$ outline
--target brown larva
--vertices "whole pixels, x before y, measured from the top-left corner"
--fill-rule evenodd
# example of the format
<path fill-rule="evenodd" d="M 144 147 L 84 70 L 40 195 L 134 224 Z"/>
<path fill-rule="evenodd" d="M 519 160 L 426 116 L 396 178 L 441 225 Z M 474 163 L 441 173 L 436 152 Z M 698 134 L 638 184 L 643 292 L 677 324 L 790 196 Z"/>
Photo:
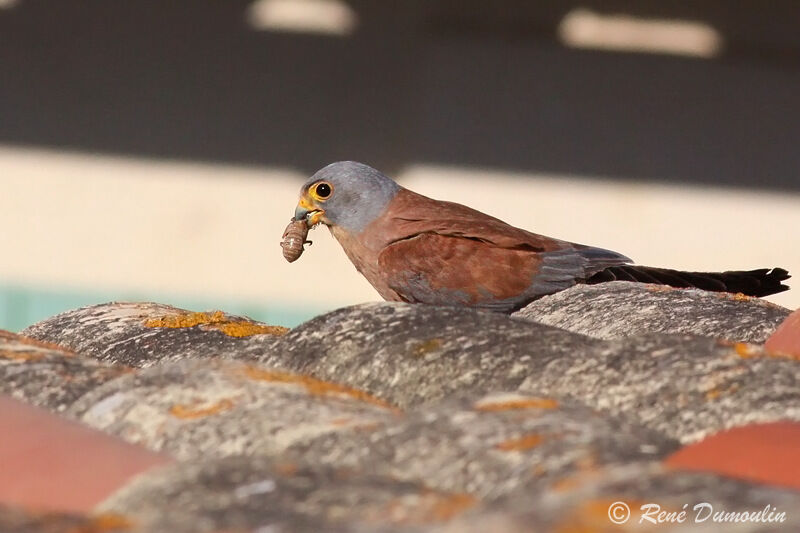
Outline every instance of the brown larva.
<path fill-rule="evenodd" d="M 312 241 L 306 240 L 309 229 L 305 219 L 297 220 L 293 218 L 288 225 L 283 233 L 281 245 L 283 251 L 283 255 L 286 260 L 291 263 L 298 259 L 304 251 L 304 244 L 312 244 Z"/>

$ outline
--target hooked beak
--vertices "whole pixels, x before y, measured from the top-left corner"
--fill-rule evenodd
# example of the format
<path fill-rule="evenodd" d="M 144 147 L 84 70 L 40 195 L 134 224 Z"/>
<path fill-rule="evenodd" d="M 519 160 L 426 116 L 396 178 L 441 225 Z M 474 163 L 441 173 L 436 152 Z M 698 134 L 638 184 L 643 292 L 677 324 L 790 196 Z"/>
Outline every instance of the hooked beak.
<path fill-rule="evenodd" d="M 294 216 L 295 220 L 300 220 L 305 219 L 309 227 L 313 227 L 320 222 L 320 218 L 324 215 L 324 210 L 319 209 L 310 202 L 306 195 L 302 195 L 296 207 Z"/>

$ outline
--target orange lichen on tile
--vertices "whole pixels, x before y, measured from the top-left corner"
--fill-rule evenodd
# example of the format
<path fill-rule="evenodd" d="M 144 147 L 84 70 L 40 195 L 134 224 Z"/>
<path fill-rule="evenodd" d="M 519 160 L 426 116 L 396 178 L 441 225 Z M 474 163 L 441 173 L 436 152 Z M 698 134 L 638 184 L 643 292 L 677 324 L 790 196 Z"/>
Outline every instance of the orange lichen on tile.
<path fill-rule="evenodd" d="M 172 406 L 169 411 L 171 415 L 177 418 L 188 420 L 202 418 L 220 413 L 232 409 L 235 404 L 231 399 L 225 398 L 211 405 L 203 407 L 199 407 L 191 405 L 177 404 Z"/>
<path fill-rule="evenodd" d="M 800 361 L 800 353 L 794 353 L 772 352 L 766 352 L 766 351 L 761 354 L 767 357 L 777 359 L 785 359 L 789 360 Z"/>
<path fill-rule="evenodd" d="M 476 497 L 466 493 L 445 493 L 426 488 L 419 493 L 406 495 L 395 498 L 379 508 L 372 511 L 367 518 L 377 522 L 384 523 L 388 522 L 397 525 L 415 526 L 440 522 L 446 522 L 475 506 L 478 501 Z"/>
<path fill-rule="evenodd" d="M 379 422 L 365 422 L 350 426 L 350 429 L 361 432 L 372 432 L 381 428 L 385 426 Z M 396 413 L 400 413 L 399 409 Z"/>
<path fill-rule="evenodd" d="M 158 328 L 186 328 L 201 325 L 209 325 L 227 322 L 225 315 L 222 311 L 216 311 L 212 313 L 206 312 L 188 312 L 179 314 L 163 316 L 146 320 L 145 327 Z"/>
<path fill-rule="evenodd" d="M 430 516 L 433 521 L 445 522 L 451 519 L 476 505 L 477 500 L 474 496 L 464 493 L 453 493 L 451 494 L 438 494 L 430 510 Z"/>
<path fill-rule="evenodd" d="M 543 442 L 544 438 L 542 435 L 533 433 L 516 438 L 505 440 L 495 445 L 495 448 L 504 451 L 526 451 L 534 448 Z"/>
<path fill-rule="evenodd" d="M 591 456 L 586 460 L 578 460 L 577 469 L 565 477 L 559 479 L 552 483 L 551 488 L 556 491 L 561 492 L 567 492 L 584 486 L 602 481 L 607 475 L 606 471 L 597 467 L 597 462 Z"/>
<path fill-rule="evenodd" d="M 0 348 L 0 358 L 21 362 L 38 361 L 45 357 L 44 353 L 31 350 L 8 350 Z"/>
<path fill-rule="evenodd" d="M 479 411 L 491 412 L 524 409 L 554 409 L 559 407 L 558 401 L 550 398 L 526 397 L 522 397 L 501 401 L 491 401 L 479 402 L 475 405 L 475 409 Z"/>
<path fill-rule="evenodd" d="M 680 289 L 679 288 L 673 287 L 667 285 L 655 284 L 646 284 L 647 290 L 654 292 L 669 292 Z"/>
<path fill-rule="evenodd" d="M 422 357 L 433 351 L 440 349 L 443 343 L 442 339 L 438 338 L 434 338 L 417 344 L 414 347 L 412 353 L 415 357 Z"/>
<path fill-rule="evenodd" d="M 764 358 L 769 358 L 795 360 L 800 361 L 800 352 L 796 353 L 787 353 L 775 351 L 768 351 L 757 346 L 742 342 L 738 342 L 734 344 L 734 352 L 740 357 L 746 359 L 763 357 Z"/>
<path fill-rule="evenodd" d="M 245 320 L 230 320 L 221 310 L 212 312 L 191 312 L 148 319 L 144 322 L 145 327 L 156 328 L 188 328 L 198 326 L 206 326 L 233 337 L 243 337 L 261 334 L 280 335 L 286 334 L 290 329 L 280 326 L 271 326 Z"/>
<path fill-rule="evenodd" d="M 711 389 L 707 391 L 706 390 L 705 396 L 707 400 L 714 400 L 718 398 L 721 394 L 721 391 L 717 388 L 715 387 Z"/>
<path fill-rule="evenodd" d="M 550 487 L 553 491 L 558 492 L 568 492 L 578 488 L 582 485 L 580 476 L 567 476 L 559 479 L 552 483 Z"/>
<path fill-rule="evenodd" d="M 744 358 L 750 358 L 759 356 L 760 354 L 759 350 L 755 346 L 748 343 L 742 342 L 736 342 L 733 346 L 735 352 L 739 357 Z"/>
<path fill-rule="evenodd" d="M 4 340 L 11 341 L 11 343 L 18 343 L 56 351 L 66 357 L 74 357 L 76 354 L 73 350 L 57 344 L 38 340 L 3 330 L 0 330 L 0 340 Z"/>
<path fill-rule="evenodd" d="M 273 468 L 275 472 L 283 476 L 288 477 L 294 475 L 298 471 L 298 467 L 296 463 L 290 462 L 278 462 L 274 464 Z"/>
<path fill-rule="evenodd" d="M 339 384 L 321 380 L 308 376 L 273 370 L 262 369 L 248 364 L 243 371 L 248 378 L 270 382 L 291 384 L 303 386 L 311 395 L 330 396 L 344 396 L 375 405 L 395 411 L 400 412 L 398 408 L 387 402 L 364 391 Z"/>
<path fill-rule="evenodd" d="M 739 388 L 738 384 L 734 383 L 726 387 L 718 387 L 716 386 L 710 389 L 705 392 L 705 396 L 706 400 L 711 401 L 716 400 L 724 394 L 728 394 L 736 392 Z"/>
<path fill-rule="evenodd" d="M 242 321 L 232 321 L 222 324 L 217 324 L 211 327 L 220 331 L 229 336 L 236 337 L 245 337 L 254 335 L 265 334 L 280 336 L 289 332 L 289 327 L 265 325 L 252 322 Z"/>
<path fill-rule="evenodd" d="M 329 421 L 330 425 L 334 427 L 346 427 L 349 429 L 359 431 L 373 431 L 383 426 L 382 424 L 373 420 L 368 420 L 345 416 L 343 417 L 338 417 Z"/>
<path fill-rule="evenodd" d="M 329 421 L 330 425 L 334 427 L 345 427 L 351 430 L 358 431 L 373 431 L 383 426 L 378 422 L 371 420 L 367 420 L 350 417 L 338 417 Z"/>
<path fill-rule="evenodd" d="M 68 529 L 65 533 L 106 533 L 118 531 L 128 531 L 132 529 L 134 525 L 129 519 L 121 515 L 113 513 L 102 513 L 94 516 L 86 523 Z"/>
<path fill-rule="evenodd" d="M 754 299 L 754 298 L 745 294 L 740 292 L 734 293 L 720 292 L 722 293 L 717 293 L 722 297 L 727 298 L 736 301 L 749 301 Z"/>

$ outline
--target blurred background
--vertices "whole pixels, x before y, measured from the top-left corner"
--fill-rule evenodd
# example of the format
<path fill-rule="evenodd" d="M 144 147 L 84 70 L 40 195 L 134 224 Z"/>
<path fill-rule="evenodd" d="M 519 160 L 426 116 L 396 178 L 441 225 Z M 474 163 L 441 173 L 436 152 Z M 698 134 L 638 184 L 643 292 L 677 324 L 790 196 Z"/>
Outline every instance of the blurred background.
<path fill-rule="evenodd" d="M 795 0 L 686 2 L 593 0 L 555 2 L 442 0 L 379 2 L 363 0 L 191 0 L 110 2 L 106 0 L 0 0 L 0 328 L 16 330 L 62 310 L 112 300 L 152 300 L 197 309 L 218 308 L 289 326 L 334 307 L 379 299 L 323 228 L 309 234 L 315 244 L 293 265 L 283 260 L 279 243 L 305 177 L 331 161 L 350 159 L 372 164 L 422 194 L 465 203 L 531 231 L 621 251 L 641 264 L 697 270 L 723 270 L 781 266 L 800 276 L 800 6 Z M 795 289 L 769 299 L 790 308 L 800 307 L 800 280 Z"/>

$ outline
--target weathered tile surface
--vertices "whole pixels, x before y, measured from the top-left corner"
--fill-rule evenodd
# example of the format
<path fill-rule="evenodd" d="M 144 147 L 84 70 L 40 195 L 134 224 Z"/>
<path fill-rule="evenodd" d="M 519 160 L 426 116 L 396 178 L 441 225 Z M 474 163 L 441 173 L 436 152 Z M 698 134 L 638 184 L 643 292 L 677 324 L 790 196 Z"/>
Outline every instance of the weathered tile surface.
<path fill-rule="evenodd" d="M 85 516 L 63 513 L 42 513 L 7 507 L 0 505 L 0 530 L 4 533 L 134 533 L 137 529 L 136 525 L 129 519 L 121 515 L 112 513 L 101 513 L 91 516 Z"/>
<path fill-rule="evenodd" d="M 640 464 L 593 471 L 579 476 L 562 480 L 548 492 L 521 490 L 502 501 L 490 503 L 458 517 L 434 531 L 445 533 L 481 533 L 487 531 L 501 531 L 505 533 L 532 533 L 540 531 L 567 532 L 595 532 L 608 533 L 631 532 L 712 533 L 720 531 L 733 531 L 739 533 L 783 532 L 796 531 L 800 528 L 800 493 L 761 485 L 756 485 L 709 474 L 686 473 L 668 470 L 657 464 Z M 658 517 L 655 510 L 674 513 L 675 519 L 655 524 L 642 516 Z M 766 509 L 763 520 L 742 520 L 741 513 L 755 514 Z M 727 513 L 740 513 L 738 522 L 725 520 Z M 677 514 L 686 511 L 683 522 L 677 521 Z M 608 515 L 614 516 L 620 524 L 612 522 Z"/>
<path fill-rule="evenodd" d="M 602 339 L 613 339 L 657 332 L 663 333 L 690 334 L 744 342 L 763 343 L 790 311 L 767 301 L 739 294 L 706 292 L 696 289 L 678 289 L 665 286 L 625 282 L 612 282 L 593 285 L 582 285 L 536 300 L 513 315 Z"/>
<path fill-rule="evenodd" d="M 721 430 L 761 422 L 800 422 L 800 360 L 790 354 L 760 346 L 789 311 L 757 300 L 692 290 L 659 290 L 627 282 L 573 288 L 538 301 L 511 317 L 465 309 L 386 303 L 355 305 L 317 317 L 289 331 L 219 312 L 196 313 L 158 304 L 105 304 L 68 312 L 28 328 L 23 336 L 0 334 L 0 391 L 69 416 L 133 443 L 175 455 L 181 463 L 144 474 L 109 498 L 98 510 L 127 518 L 129 531 L 222 532 L 342 531 L 369 532 L 719 531 L 719 523 L 675 523 L 635 529 L 633 519 L 620 527 L 609 520 L 608 506 L 625 500 L 634 512 L 650 501 L 670 511 L 708 501 L 718 510 L 757 512 L 768 505 L 786 513 L 786 522 L 725 524 L 732 532 L 800 530 L 800 493 L 767 472 L 755 483 L 718 474 L 667 469 L 663 462 L 685 443 L 694 443 Z M 785 461 L 800 464 L 800 451 L 785 448 Z M 35 523 L 30 531 L 50 531 Z"/>
<path fill-rule="evenodd" d="M 86 395 L 69 410 L 69 415 L 91 426 L 157 451 L 167 451 L 180 459 L 202 459 L 240 454 L 262 454 L 277 455 L 291 445 L 331 433 L 367 431 L 375 427 L 396 422 L 403 414 L 388 403 L 359 390 L 301 375 L 228 360 L 189 360 L 152 366 L 108 383 Z"/>
<path fill-rule="evenodd" d="M 800 365 L 798 361 L 771 356 L 757 346 L 723 343 L 711 338 L 652 334 L 608 342 L 604 348 L 571 360 L 562 359 L 554 361 L 545 369 L 529 376 L 520 386 L 520 390 L 531 390 L 557 396 L 568 396 L 586 404 L 652 428 L 683 442 L 692 442 L 722 429 L 755 422 L 767 422 L 779 420 L 800 420 Z"/>
<path fill-rule="evenodd" d="M 434 406 L 423 406 L 410 411 L 404 419 L 369 432 L 325 434 L 315 441 L 295 444 L 282 456 L 293 460 L 382 473 L 398 479 L 417 480 L 439 490 L 468 493 L 486 500 L 498 498 L 523 486 L 545 486 L 563 477 L 610 465 L 625 465 L 661 459 L 678 446 L 676 441 L 613 417 L 604 416 L 577 404 L 552 398 L 514 393 L 494 393 L 467 400 L 450 400 Z"/>
<path fill-rule="evenodd" d="M 430 526 L 444 522 L 476 506 L 479 501 L 472 495 L 432 490 L 420 483 L 407 482 L 363 472 L 356 472 L 319 466 L 312 468 L 256 457 L 236 457 L 184 463 L 140 477 L 100 506 L 104 511 L 125 514 L 149 530 L 194 533 L 236 530 L 253 530 L 286 532 L 303 531 L 353 531 L 360 528 L 377 532 L 388 526 Z"/>
<path fill-rule="evenodd" d="M 128 373 L 130 369 L 120 365 L 107 365 L 88 358 L 80 357 L 74 352 L 66 348 L 38 341 L 5 331 L 0 331 L 0 392 L 35 405 L 58 411 L 62 411 L 87 392 L 106 382 Z"/>
<path fill-rule="evenodd" d="M 235 353 L 251 344 L 261 347 L 286 332 L 286 328 L 271 326 L 219 311 L 195 312 L 155 303 L 110 303 L 87 307 L 63 313 L 29 327 L 21 333 L 32 338 L 59 344 L 82 354 L 104 362 L 124 364 L 133 367 L 145 367 L 171 360 L 215 357 Z"/>
<path fill-rule="evenodd" d="M 580 358 L 584 352 L 602 349 L 603 343 L 585 336 L 528 321 L 476 310 L 382 302 L 346 307 L 317 317 L 295 328 L 277 341 L 271 349 L 256 358 L 267 364 L 287 367 L 325 379 L 337 380 L 352 386 L 377 393 L 400 406 L 410 406 L 436 402 L 453 395 L 476 394 L 500 390 L 514 390 L 530 375 L 542 371 L 550 361 Z"/>

